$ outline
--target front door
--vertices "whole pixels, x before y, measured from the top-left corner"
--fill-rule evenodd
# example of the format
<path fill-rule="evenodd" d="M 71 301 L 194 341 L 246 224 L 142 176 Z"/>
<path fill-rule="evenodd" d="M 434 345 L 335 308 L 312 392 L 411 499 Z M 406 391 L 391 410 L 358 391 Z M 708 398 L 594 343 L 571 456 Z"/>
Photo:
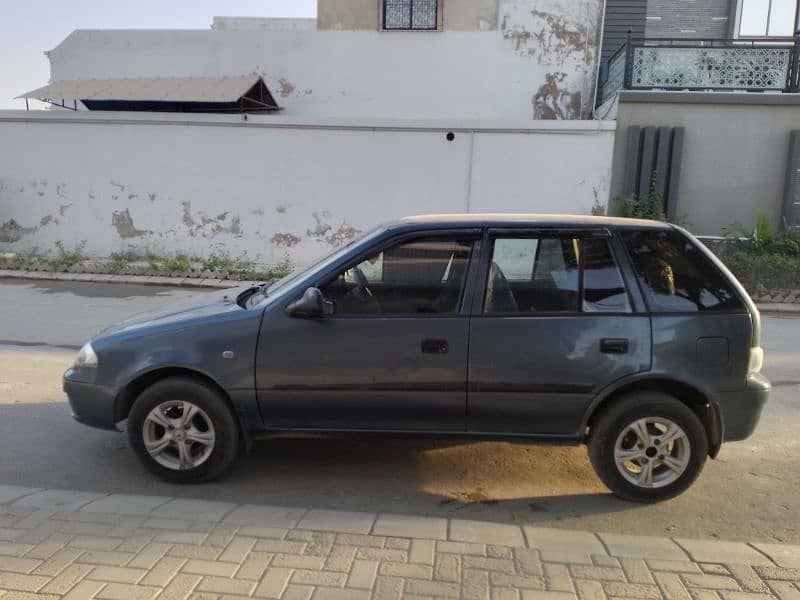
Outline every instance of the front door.
<path fill-rule="evenodd" d="M 614 380 L 650 368 L 650 323 L 647 315 L 634 313 L 607 232 L 572 233 L 543 232 L 535 233 L 491 233 L 483 269 L 486 283 L 483 305 L 478 307 L 471 323 L 470 342 L 468 409 L 468 430 L 475 432 L 495 432 L 567 436 L 578 435 L 583 415 L 596 393 Z"/>
<path fill-rule="evenodd" d="M 388 243 L 381 251 L 347 265 L 319 285 L 324 295 L 335 302 L 335 315 L 309 319 L 290 318 L 278 307 L 265 313 L 257 354 L 256 379 L 259 406 L 267 429 L 438 431 L 464 431 L 466 427 L 466 373 L 469 321 L 462 304 L 474 241 L 458 236 L 427 235 Z"/>

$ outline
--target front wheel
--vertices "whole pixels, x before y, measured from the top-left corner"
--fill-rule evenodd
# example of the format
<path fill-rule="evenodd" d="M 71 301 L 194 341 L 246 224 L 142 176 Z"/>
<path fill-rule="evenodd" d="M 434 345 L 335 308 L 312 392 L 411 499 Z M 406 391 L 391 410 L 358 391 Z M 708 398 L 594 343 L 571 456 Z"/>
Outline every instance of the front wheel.
<path fill-rule="evenodd" d="M 637 392 L 621 398 L 609 407 L 597 420 L 592 427 L 588 444 L 590 460 L 597 474 L 615 495 L 627 500 L 643 502 L 653 502 L 675 497 L 687 489 L 699 475 L 704 465 L 708 451 L 708 440 L 700 419 L 690 408 L 671 396 L 657 392 Z"/>
<path fill-rule="evenodd" d="M 140 459 L 149 469 L 165 480 L 176 483 L 202 482 L 215 478 L 228 468 L 238 454 L 239 442 L 239 432 L 235 417 L 224 398 L 212 387 L 202 382 L 189 378 L 170 378 L 158 382 L 147 388 L 135 401 L 129 416 L 127 429 L 130 443 Z"/>

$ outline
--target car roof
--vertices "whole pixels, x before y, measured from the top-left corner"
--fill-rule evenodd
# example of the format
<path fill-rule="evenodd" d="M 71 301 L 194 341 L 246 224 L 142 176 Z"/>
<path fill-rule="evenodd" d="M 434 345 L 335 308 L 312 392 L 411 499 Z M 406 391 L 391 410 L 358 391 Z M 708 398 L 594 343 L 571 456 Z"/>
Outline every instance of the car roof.
<path fill-rule="evenodd" d="M 409 216 L 387 224 L 389 228 L 408 226 L 428 226 L 457 228 L 466 227 L 550 227 L 583 228 L 596 227 L 665 229 L 670 228 L 669 224 L 657 221 L 619 217 L 576 215 L 505 213 L 470 213 L 468 214 L 437 214 Z"/>

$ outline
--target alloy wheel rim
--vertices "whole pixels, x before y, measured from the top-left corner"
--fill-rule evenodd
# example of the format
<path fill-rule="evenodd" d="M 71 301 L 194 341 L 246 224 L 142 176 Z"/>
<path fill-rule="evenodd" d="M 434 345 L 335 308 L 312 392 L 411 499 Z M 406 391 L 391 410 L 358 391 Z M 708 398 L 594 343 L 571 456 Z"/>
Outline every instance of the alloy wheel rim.
<path fill-rule="evenodd" d="M 198 467 L 208 459 L 214 449 L 215 431 L 211 420 L 201 408 L 189 401 L 171 400 L 159 404 L 150 411 L 145 419 L 142 433 L 145 449 L 158 464 L 172 470 L 186 470 Z"/>
<path fill-rule="evenodd" d="M 646 417 L 634 421 L 624 428 L 617 439 L 614 448 L 614 460 L 619 473 L 630 483 L 643 488 L 660 488 L 672 484 L 686 471 L 691 455 L 691 447 L 688 436 L 682 428 L 671 420 L 661 417 Z"/>

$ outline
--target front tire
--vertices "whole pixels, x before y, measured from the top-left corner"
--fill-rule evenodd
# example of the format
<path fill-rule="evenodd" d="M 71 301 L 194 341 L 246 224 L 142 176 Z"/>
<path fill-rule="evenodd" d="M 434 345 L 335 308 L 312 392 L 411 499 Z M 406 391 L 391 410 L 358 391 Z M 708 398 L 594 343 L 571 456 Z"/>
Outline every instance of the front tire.
<path fill-rule="evenodd" d="M 641 502 L 655 502 L 675 497 L 685 491 L 700 474 L 708 453 L 708 438 L 699 417 L 688 407 L 673 397 L 663 393 L 646 391 L 623 396 L 602 413 L 591 428 L 588 444 L 590 460 L 598 476 L 615 495 L 626 500 Z"/>
<path fill-rule="evenodd" d="M 239 444 L 239 430 L 236 418 L 226 401 L 217 390 L 201 381 L 184 376 L 160 380 L 143 391 L 133 404 L 128 420 L 128 435 L 131 446 L 145 466 L 164 480 L 175 483 L 195 483 L 211 480 L 222 474 L 232 463 L 238 454 Z"/>

